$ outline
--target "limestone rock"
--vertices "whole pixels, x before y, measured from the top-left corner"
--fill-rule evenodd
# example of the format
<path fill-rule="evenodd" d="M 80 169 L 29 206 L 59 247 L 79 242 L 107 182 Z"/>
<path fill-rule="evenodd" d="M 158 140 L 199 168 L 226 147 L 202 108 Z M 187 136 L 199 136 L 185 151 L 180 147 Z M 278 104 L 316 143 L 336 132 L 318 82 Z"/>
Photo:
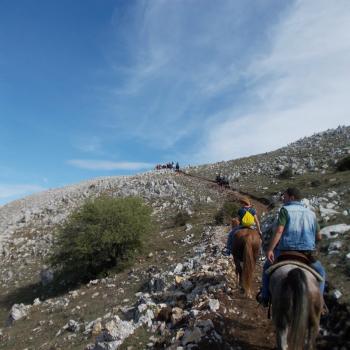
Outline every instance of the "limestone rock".
<path fill-rule="evenodd" d="M 30 308 L 30 306 L 29 305 L 25 305 L 21 303 L 22 304 L 14 304 L 11 309 L 9 316 L 9 320 L 11 324 L 14 321 L 16 321 L 28 315 L 28 311 Z"/>
<path fill-rule="evenodd" d="M 350 225 L 344 224 L 336 224 L 338 225 L 333 225 L 322 228 L 320 232 L 321 234 L 322 235 L 327 237 L 328 238 L 335 238 L 340 234 L 350 231 Z"/>
<path fill-rule="evenodd" d="M 171 321 L 173 326 L 174 326 L 182 320 L 184 316 L 184 310 L 178 307 L 174 307 L 172 310 Z"/>
<path fill-rule="evenodd" d="M 54 278 L 54 273 L 52 269 L 44 267 L 40 272 L 40 280 L 42 285 L 45 286 L 46 286 L 52 282 Z"/>
<path fill-rule="evenodd" d="M 209 302 L 209 306 L 210 310 L 214 312 L 218 310 L 220 306 L 219 300 L 215 299 L 210 299 Z"/>
<path fill-rule="evenodd" d="M 193 330 L 186 330 L 182 340 L 182 345 L 185 346 L 190 343 L 197 343 L 201 340 L 202 336 L 202 332 L 201 332 L 200 328 L 196 327 L 195 326 Z"/>

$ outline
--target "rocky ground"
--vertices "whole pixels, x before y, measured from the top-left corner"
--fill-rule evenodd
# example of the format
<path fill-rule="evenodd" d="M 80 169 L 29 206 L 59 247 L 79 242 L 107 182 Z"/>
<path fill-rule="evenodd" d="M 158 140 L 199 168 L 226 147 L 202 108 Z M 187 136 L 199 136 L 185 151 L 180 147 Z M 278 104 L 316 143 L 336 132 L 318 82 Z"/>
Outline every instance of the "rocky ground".
<path fill-rule="evenodd" d="M 266 244 L 278 210 L 278 191 L 291 184 L 299 186 L 305 193 L 304 203 L 318 214 L 324 238 L 319 247 L 321 260 L 326 267 L 328 275 L 327 301 L 331 313 L 323 320 L 318 345 L 320 349 L 349 349 L 350 329 L 349 314 L 350 292 L 350 176 L 349 171 L 339 172 L 335 170 L 336 163 L 350 152 L 350 127 L 342 127 L 304 139 L 274 152 L 233 161 L 185 169 L 182 175 L 167 171 L 152 172 L 132 177 L 112 177 L 96 179 L 60 189 L 43 192 L 8 204 L 0 208 L 0 349 L 132 349 L 155 348 L 184 349 L 274 349 L 274 336 L 271 322 L 266 317 L 266 311 L 241 295 L 232 268 L 232 261 L 220 254 L 229 227 L 215 224 L 214 216 L 225 203 L 237 200 L 242 193 L 250 193 L 261 216 Z M 48 283 L 52 277 L 52 271 L 44 265 L 55 240 L 55 228 L 63 222 L 71 212 L 86 200 L 102 195 L 116 196 L 140 195 L 153 209 L 153 215 L 158 224 L 144 251 L 128 269 L 71 289 L 50 290 Z M 230 178 L 231 189 L 223 190 L 211 181 L 219 171 Z M 183 227 L 174 222 L 177 213 L 188 213 L 189 219 Z M 292 177 L 281 179 L 281 173 L 287 168 L 292 169 Z M 260 282 L 260 261 L 255 278 L 256 291 Z"/>
<path fill-rule="evenodd" d="M 243 193 L 248 193 L 254 197 L 271 203 L 271 207 L 280 205 L 279 198 L 280 192 L 289 186 L 294 186 L 301 189 L 305 198 L 304 202 L 314 210 L 317 214 L 324 238 L 320 246 L 320 257 L 327 269 L 329 280 L 339 288 L 343 302 L 350 303 L 350 245 L 349 236 L 350 214 L 350 176 L 349 171 L 337 171 L 337 165 L 341 160 L 350 155 L 350 127 L 345 127 L 329 130 L 300 140 L 276 151 L 236 160 L 194 167 L 187 170 L 191 175 L 198 175 L 214 179 L 217 173 L 224 175 L 230 179 L 231 187 Z M 282 172 L 287 169 L 291 170 L 290 176 L 284 177 Z M 274 220 L 274 216 L 266 219 L 269 224 Z"/>
<path fill-rule="evenodd" d="M 227 226 L 207 227 L 195 245 L 191 244 L 191 233 L 184 238 L 184 245 L 189 247 L 186 258 L 165 268 L 152 264 L 146 269 L 136 267 L 129 271 L 127 281 L 121 282 L 121 276 L 95 280 L 83 287 L 69 292 L 67 295 L 44 300 L 36 299 L 31 305 L 17 304 L 9 311 L 13 327 L 3 329 L 3 348 L 52 349 L 84 348 L 89 349 L 115 349 L 127 339 L 122 348 L 163 348 L 176 349 L 180 348 L 241 349 L 273 349 L 273 331 L 264 311 L 258 307 L 255 301 L 245 299 L 238 288 L 231 259 L 220 255 L 227 232 Z M 89 319 L 87 309 L 95 302 L 105 304 L 105 313 L 96 318 Z M 143 280 L 143 289 L 130 295 L 125 292 L 130 289 L 128 282 L 133 285 L 134 280 Z M 30 336 L 23 338 L 17 334 L 16 327 L 22 328 L 31 324 L 32 329 L 26 329 Z M 55 313 L 65 313 L 66 322 L 56 322 Z M 109 306 L 109 298 L 114 298 L 114 302 Z"/>

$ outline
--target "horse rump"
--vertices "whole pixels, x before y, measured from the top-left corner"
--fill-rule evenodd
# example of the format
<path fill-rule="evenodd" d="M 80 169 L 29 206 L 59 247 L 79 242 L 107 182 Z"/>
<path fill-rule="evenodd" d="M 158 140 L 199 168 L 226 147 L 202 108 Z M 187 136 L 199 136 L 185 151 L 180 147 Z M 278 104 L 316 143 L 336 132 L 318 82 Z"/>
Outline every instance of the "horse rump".
<path fill-rule="evenodd" d="M 309 316 L 309 301 L 307 279 L 304 271 L 299 268 L 294 268 L 288 272 L 282 281 L 279 289 L 280 293 L 278 296 L 273 295 L 273 317 L 277 334 L 277 344 L 279 349 L 285 349 L 288 341 L 288 350 L 292 350 L 303 349 L 305 344 L 305 338 L 307 333 Z"/>
<path fill-rule="evenodd" d="M 243 289 L 246 296 L 251 297 L 252 282 L 257 258 L 259 253 L 260 245 L 260 239 L 257 231 L 249 229 L 241 229 L 236 232 L 234 237 L 232 255 L 233 253 L 234 260 L 236 267 L 236 271 L 239 276 L 239 280 L 240 284 Z"/>

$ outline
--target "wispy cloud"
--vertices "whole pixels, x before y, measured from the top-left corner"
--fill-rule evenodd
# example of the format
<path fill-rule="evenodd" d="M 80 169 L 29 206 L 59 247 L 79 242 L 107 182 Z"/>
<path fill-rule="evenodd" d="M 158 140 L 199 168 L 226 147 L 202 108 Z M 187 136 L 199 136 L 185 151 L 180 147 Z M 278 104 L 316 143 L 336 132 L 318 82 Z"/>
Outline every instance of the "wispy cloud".
<path fill-rule="evenodd" d="M 111 102 L 115 107 L 115 115 L 107 121 L 116 131 L 149 143 L 160 149 L 167 149 L 181 147 L 181 140 L 192 137 L 192 133 L 196 133 L 218 103 L 225 107 L 232 99 L 233 90 L 237 94 L 238 86 L 244 77 L 244 70 L 252 58 L 251 53 L 263 49 L 261 44 L 266 23 L 274 23 L 274 12 L 278 13 L 278 6 L 269 1 L 264 2 L 267 8 L 255 3 L 254 8 L 244 2 L 223 0 L 216 4 L 211 1 L 139 1 L 136 6 L 125 9 L 117 8 L 114 16 L 116 48 L 124 47 L 123 56 L 117 49 L 110 57 L 117 80 L 111 91 Z M 262 15 L 267 10 L 272 16 L 267 22 Z M 253 24 L 259 17 L 259 25 Z"/>
<path fill-rule="evenodd" d="M 90 137 L 84 136 L 86 137 L 78 136 L 73 142 L 73 143 L 77 149 L 86 153 L 97 153 L 101 151 L 102 146 L 102 142 L 100 138 L 96 136 L 88 136 Z"/>
<path fill-rule="evenodd" d="M 27 195 L 28 194 L 45 190 L 46 189 L 41 186 L 30 184 L 0 184 L 0 199 L 1 201 L 5 200 L 9 200 Z"/>
<path fill-rule="evenodd" d="M 285 2 L 267 1 L 255 3 L 253 7 L 251 2 L 223 0 L 218 3 L 204 0 L 191 2 L 154 0 L 150 1 L 140 1 L 126 9 L 117 8 L 113 20 L 115 27 L 115 48 L 126 48 L 122 53 L 116 49 L 109 57 L 116 79 L 109 92 L 112 115 L 100 122 L 114 134 L 125 139 L 134 139 L 141 144 L 146 143 L 160 151 L 180 155 L 177 159 L 186 162 L 209 162 L 268 151 L 285 145 L 301 137 L 339 125 L 349 123 L 348 111 L 350 101 L 347 96 L 350 86 L 350 3 L 346 0 L 340 0 L 332 3 L 326 0 L 295 1 Z"/>
<path fill-rule="evenodd" d="M 202 147 L 203 151 L 197 152 L 197 161 L 225 160 L 275 149 L 297 139 L 326 129 L 349 124 L 350 102 L 348 92 L 350 88 L 350 4 L 347 0 L 334 2 L 318 1 L 297 1 L 270 33 L 270 49 L 267 54 L 257 57 L 245 71 L 245 78 L 250 87 L 248 104 L 233 104 L 215 115 L 212 119 L 207 121 Z"/>
<path fill-rule="evenodd" d="M 109 171 L 116 170 L 141 170 L 151 168 L 155 165 L 153 164 L 141 162 L 115 162 L 111 161 L 93 160 L 84 160 L 76 159 L 74 160 L 69 160 L 68 162 L 69 164 L 79 168 L 91 170 L 105 170 Z"/>

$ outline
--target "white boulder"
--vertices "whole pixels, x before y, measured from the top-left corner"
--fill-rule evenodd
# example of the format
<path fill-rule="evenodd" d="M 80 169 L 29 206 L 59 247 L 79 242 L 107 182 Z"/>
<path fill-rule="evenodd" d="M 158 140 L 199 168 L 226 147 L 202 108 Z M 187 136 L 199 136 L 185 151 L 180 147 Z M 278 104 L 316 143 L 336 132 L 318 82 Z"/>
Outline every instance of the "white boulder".
<path fill-rule="evenodd" d="M 321 235 L 325 236 L 328 238 L 335 238 L 340 234 L 344 233 L 350 230 L 350 225 L 342 224 L 336 224 L 338 225 L 333 225 L 325 227 L 320 231 Z"/>

